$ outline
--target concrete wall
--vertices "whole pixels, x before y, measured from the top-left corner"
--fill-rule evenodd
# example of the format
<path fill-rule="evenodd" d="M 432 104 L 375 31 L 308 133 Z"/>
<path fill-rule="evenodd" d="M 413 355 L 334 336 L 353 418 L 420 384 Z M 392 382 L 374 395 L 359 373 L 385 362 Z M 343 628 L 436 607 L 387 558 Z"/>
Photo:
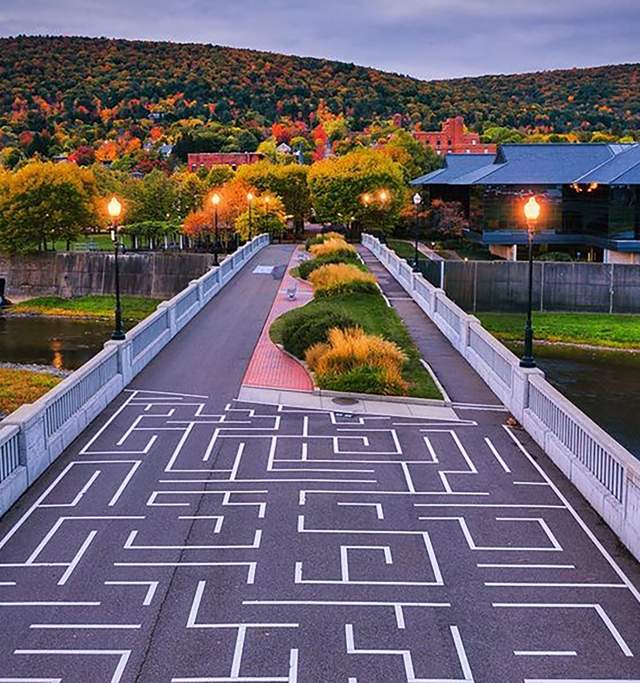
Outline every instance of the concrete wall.
<path fill-rule="evenodd" d="M 65 252 L 24 256 L 0 256 L 0 276 L 7 279 L 7 296 L 43 296 L 50 295 L 66 297 L 90 294 L 111 294 L 114 290 L 114 280 L 113 255 L 109 253 L 69 253 Z M 157 298 L 170 298 L 183 289 L 191 280 L 201 276 L 213 263 L 214 255 L 206 254 L 172 253 L 153 253 L 135 254 L 131 253 L 119 256 L 122 293 Z"/>
<path fill-rule="evenodd" d="M 536 261 L 534 265 L 533 290 L 534 307 L 538 310 L 553 311 L 583 311 L 613 313 L 640 313 L 640 265 L 550 262 Z M 449 297 L 466 311 L 522 311 L 526 305 L 528 293 L 528 262 L 480 261 L 446 261 L 444 268 L 444 289 Z"/>

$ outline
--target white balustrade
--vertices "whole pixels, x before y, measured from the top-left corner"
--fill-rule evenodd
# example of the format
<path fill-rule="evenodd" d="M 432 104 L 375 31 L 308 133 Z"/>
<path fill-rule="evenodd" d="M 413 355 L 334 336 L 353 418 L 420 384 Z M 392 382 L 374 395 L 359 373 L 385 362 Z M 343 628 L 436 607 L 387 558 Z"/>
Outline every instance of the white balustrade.
<path fill-rule="evenodd" d="M 465 313 L 440 290 L 415 273 L 408 283 L 406 275 L 406 262 L 372 236 L 364 234 L 361 242 L 379 259 L 455 347 L 459 351 L 553 461 L 559 467 L 639 560 L 640 558 L 640 461 L 550 384 L 539 369 L 521 369 L 517 357 L 486 330 L 476 318 Z"/>

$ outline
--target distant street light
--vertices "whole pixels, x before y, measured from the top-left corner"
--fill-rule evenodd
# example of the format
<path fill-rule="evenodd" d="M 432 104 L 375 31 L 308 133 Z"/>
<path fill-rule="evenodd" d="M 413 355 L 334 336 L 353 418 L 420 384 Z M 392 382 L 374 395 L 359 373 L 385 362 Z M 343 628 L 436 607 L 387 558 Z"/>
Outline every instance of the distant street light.
<path fill-rule="evenodd" d="M 528 239 L 528 258 L 529 262 L 528 279 L 528 304 L 524 338 L 524 351 L 523 356 L 520 362 L 520 366 L 526 368 L 536 368 L 536 363 L 533 356 L 533 337 L 532 314 L 532 292 L 533 270 L 533 239 L 536 225 L 540 214 L 541 208 L 535 197 L 531 196 L 524 206 L 524 213 L 527 225 Z"/>
<path fill-rule="evenodd" d="M 415 236 L 414 249 L 414 269 L 417 271 L 419 267 L 419 251 L 418 247 L 419 241 L 419 209 L 422 202 L 422 198 L 420 194 L 416 192 L 413 197 L 413 202 L 415 209 L 415 225 L 414 227 L 415 231 L 414 238 Z"/>
<path fill-rule="evenodd" d="M 218 265 L 219 240 L 218 217 L 218 207 L 221 201 L 221 197 L 218 193 L 214 193 L 211 197 L 211 202 L 214 208 L 214 265 Z"/>
<path fill-rule="evenodd" d="M 251 241 L 252 239 L 252 209 L 254 197 L 253 192 L 247 193 L 248 211 L 248 240 Z"/>
<path fill-rule="evenodd" d="M 269 230 L 269 226 L 270 206 L 271 198 L 268 194 L 264 196 L 263 200 L 265 207 L 264 217 L 266 225 L 266 229 L 268 233 Z"/>
<path fill-rule="evenodd" d="M 120 293 L 119 276 L 119 263 L 118 258 L 119 252 L 118 229 L 118 218 L 120 217 L 122 209 L 122 203 L 113 195 L 107 206 L 107 210 L 111 220 L 111 237 L 114 247 L 115 283 L 116 304 L 115 307 L 115 324 L 111 339 L 119 341 L 124 340 L 126 336 L 123 328 L 122 317 Z"/>

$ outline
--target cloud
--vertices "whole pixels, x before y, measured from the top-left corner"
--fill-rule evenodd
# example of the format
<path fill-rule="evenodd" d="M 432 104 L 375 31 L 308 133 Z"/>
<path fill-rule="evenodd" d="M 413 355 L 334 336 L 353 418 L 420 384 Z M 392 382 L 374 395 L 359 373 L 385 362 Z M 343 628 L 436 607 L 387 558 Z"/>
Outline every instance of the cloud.
<path fill-rule="evenodd" d="M 640 4 L 635 0 L 617 0 L 611 4 L 596 0 L 371 0 L 245 0 L 241 3 L 216 0 L 137 0 L 109 0 L 32 0 L 28 3 L 0 0 L 0 35 L 31 34 L 104 35 L 123 38 L 212 43 L 337 59 L 426 78 L 440 78 L 488 73 L 527 71 L 638 60 L 636 29 L 640 21 Z"/>

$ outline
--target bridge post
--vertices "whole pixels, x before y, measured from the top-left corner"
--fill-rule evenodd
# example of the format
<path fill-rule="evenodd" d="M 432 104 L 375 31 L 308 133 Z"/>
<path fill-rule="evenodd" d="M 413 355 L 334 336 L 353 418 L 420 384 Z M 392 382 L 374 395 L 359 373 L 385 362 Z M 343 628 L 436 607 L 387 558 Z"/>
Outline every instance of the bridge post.
<path fill-rule="evenodd" d="M 544 372 L 538 368 L 523 368 L 519 366 L 512 366 L 512 401 L 509 406 L 514 417 L 522 424 L 524 420 L 524 412 L 529 406 L 529 383 L 532 376 L 538 376 L 544 380 Z"/>

